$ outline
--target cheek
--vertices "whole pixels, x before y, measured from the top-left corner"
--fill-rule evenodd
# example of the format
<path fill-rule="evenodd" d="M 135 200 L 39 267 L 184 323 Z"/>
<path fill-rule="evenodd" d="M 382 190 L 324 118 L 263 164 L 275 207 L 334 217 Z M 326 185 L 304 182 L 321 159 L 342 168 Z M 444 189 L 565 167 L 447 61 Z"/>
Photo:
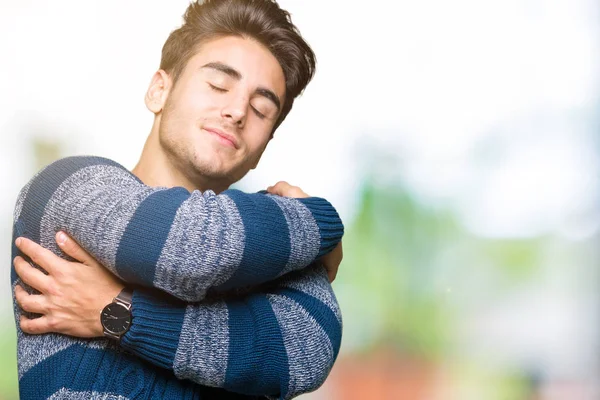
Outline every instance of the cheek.
<path fill-rule="evenodd" d="M 193 112 L 187 108 L 188 106 L 182 97 L 172 96 L 166 102 L 160 125 L 160 135 L 162 140 L 171 147 L 175 147 L 181 150 L 189 146 L 191 138 L 193 138 L 195 121 L 191 119 Z"/>
<path fill-rule="evenodd" d="M 204 92 L 191 85 L 182 90 L 174 96 L 173 102 L 174 104 L 174 114 L 180 119 L 197 122 L 211 117 L 217 107 L 217 103 Z"/>
<path fill-rule="evenodd" d="M 253 155 L 260 155 L 265 149 L 269 141 L 270 137 L 270 131 L 266 132 L 263 128 L 260 131 L 249 133 L 247 137 L 248 138 L 246 142 L 248 146 L 248 152 Z"/>

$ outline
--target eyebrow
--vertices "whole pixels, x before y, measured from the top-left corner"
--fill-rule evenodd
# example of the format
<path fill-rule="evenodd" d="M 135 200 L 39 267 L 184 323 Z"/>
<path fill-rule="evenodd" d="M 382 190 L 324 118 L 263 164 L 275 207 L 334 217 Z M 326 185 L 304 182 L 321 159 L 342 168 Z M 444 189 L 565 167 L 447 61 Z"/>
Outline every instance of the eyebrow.
<path fill-rule="evenodd" d="M 255 93 L 264 97 L 270 100 L 275 104 L 278 111 L 282 108 L 281 107 L 280 101 L 278 97 L 274 92 L 270 90 L 265 88 L 259 87 L 256 91 Z"/>
<path fill-rule="evenodd" d="M 230 66 L 227 65 L 220 62 L 211 62 L 202 66 L 201 69 L 208 68 L 216 70 L 225 74 L 238 81 L 242 79 L 242 74 L 238 71 Z M 281 108 L 281 102 L 278 96 L 271 90 L 263 87 L 259 87 L 255 92 L 255 94 L 262 96 L 272 101 L 276 105 L 278 112 Z"/>
<path fill-rule="evenodd" d="M 208 68 L 213 69 L 219 71 L 228 75 L 236 80 L 241 80 L 242 78 L 242 74 L 238 71 L 231 67 L 225 64 L 218 62 L 212 62 L 202 66 L 201 69 Z"/>

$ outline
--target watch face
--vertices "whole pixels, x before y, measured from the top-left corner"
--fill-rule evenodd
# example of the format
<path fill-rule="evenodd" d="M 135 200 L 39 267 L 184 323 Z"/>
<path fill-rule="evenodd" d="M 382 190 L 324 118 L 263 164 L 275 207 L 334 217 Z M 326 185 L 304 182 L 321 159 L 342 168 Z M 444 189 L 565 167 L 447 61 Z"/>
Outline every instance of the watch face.
<path fill-rule="evenodd" d="M 104 328 L 111 333 L 116 334 L 123 334 L 129 329 L 131 322 L 131 313 L 124 305 L 117 303 L 111 303 L 104 308 L 101 315 L 101 322 Z"/>

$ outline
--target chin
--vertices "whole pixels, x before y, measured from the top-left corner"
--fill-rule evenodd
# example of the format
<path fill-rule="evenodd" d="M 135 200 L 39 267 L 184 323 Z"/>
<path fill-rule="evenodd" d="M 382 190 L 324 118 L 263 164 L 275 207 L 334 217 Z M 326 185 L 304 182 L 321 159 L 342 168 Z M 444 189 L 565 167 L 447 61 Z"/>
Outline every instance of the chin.
<path fill-rule="evenodd" d="M 207 149 L 205 148 L 202 150 L 197 150 L 190 161 L 196 174 L 206 179 L 232 184 L 240 180 L 248 173 L 249 169 L 244 165 L 237 164 L 230 159 L 231 157 L 226 154 L 222 154 L 211 149 L 209 150 L 213 154 L 207 154 Z"/>
<path fill-rule="evenodd" d="M 205 179 L 214 180 L 221 180 L 225 178 L 229 175 L 229 171 L 222 164 L 221 160 L 213 160 L 202 158 L 195 157 L 191 164 L 194 171 L 198 175 Z"/>

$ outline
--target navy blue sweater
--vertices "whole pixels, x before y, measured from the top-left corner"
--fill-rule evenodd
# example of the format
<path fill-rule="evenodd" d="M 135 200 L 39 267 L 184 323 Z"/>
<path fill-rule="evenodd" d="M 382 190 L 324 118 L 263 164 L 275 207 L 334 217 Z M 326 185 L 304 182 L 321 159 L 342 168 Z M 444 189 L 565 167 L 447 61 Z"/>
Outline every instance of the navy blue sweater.
<path fill-rule="evenodd" d="M 134 286 L 132 326 L 119 345 L 103 339 L 79 339 L 57 334 L 27 335 L 18 328 L 18 372 L 21 399 L 55 398 L 174 399 L 229 398 L 233 393 L 288 398 L 316 389 L 326 378 L 338 353 L 341 337 L 341 314 L 324 269 L 314 261 L 331 250 L 341 241 L 343 227 L 336 211 L 326 200 L 319 198 L 296 199 L 228 190 L 216 196 L 212 191 L 190 193 L 182 188 L 155 188 L 146 186 L 119 164 L 100 157 L 70 157 L 55 162 L 38 173 L 20 192 L 14 214 L 12 258 L 21 254 L 13 244 L 16 237 L 24 235 L 65 258 L 53 239 L 57 230 L 65 230 L 108 269 Z M 12 269 L 12 285 L 22 284 Z M 15 306 L 16 322 L 21 311 Z"/>

